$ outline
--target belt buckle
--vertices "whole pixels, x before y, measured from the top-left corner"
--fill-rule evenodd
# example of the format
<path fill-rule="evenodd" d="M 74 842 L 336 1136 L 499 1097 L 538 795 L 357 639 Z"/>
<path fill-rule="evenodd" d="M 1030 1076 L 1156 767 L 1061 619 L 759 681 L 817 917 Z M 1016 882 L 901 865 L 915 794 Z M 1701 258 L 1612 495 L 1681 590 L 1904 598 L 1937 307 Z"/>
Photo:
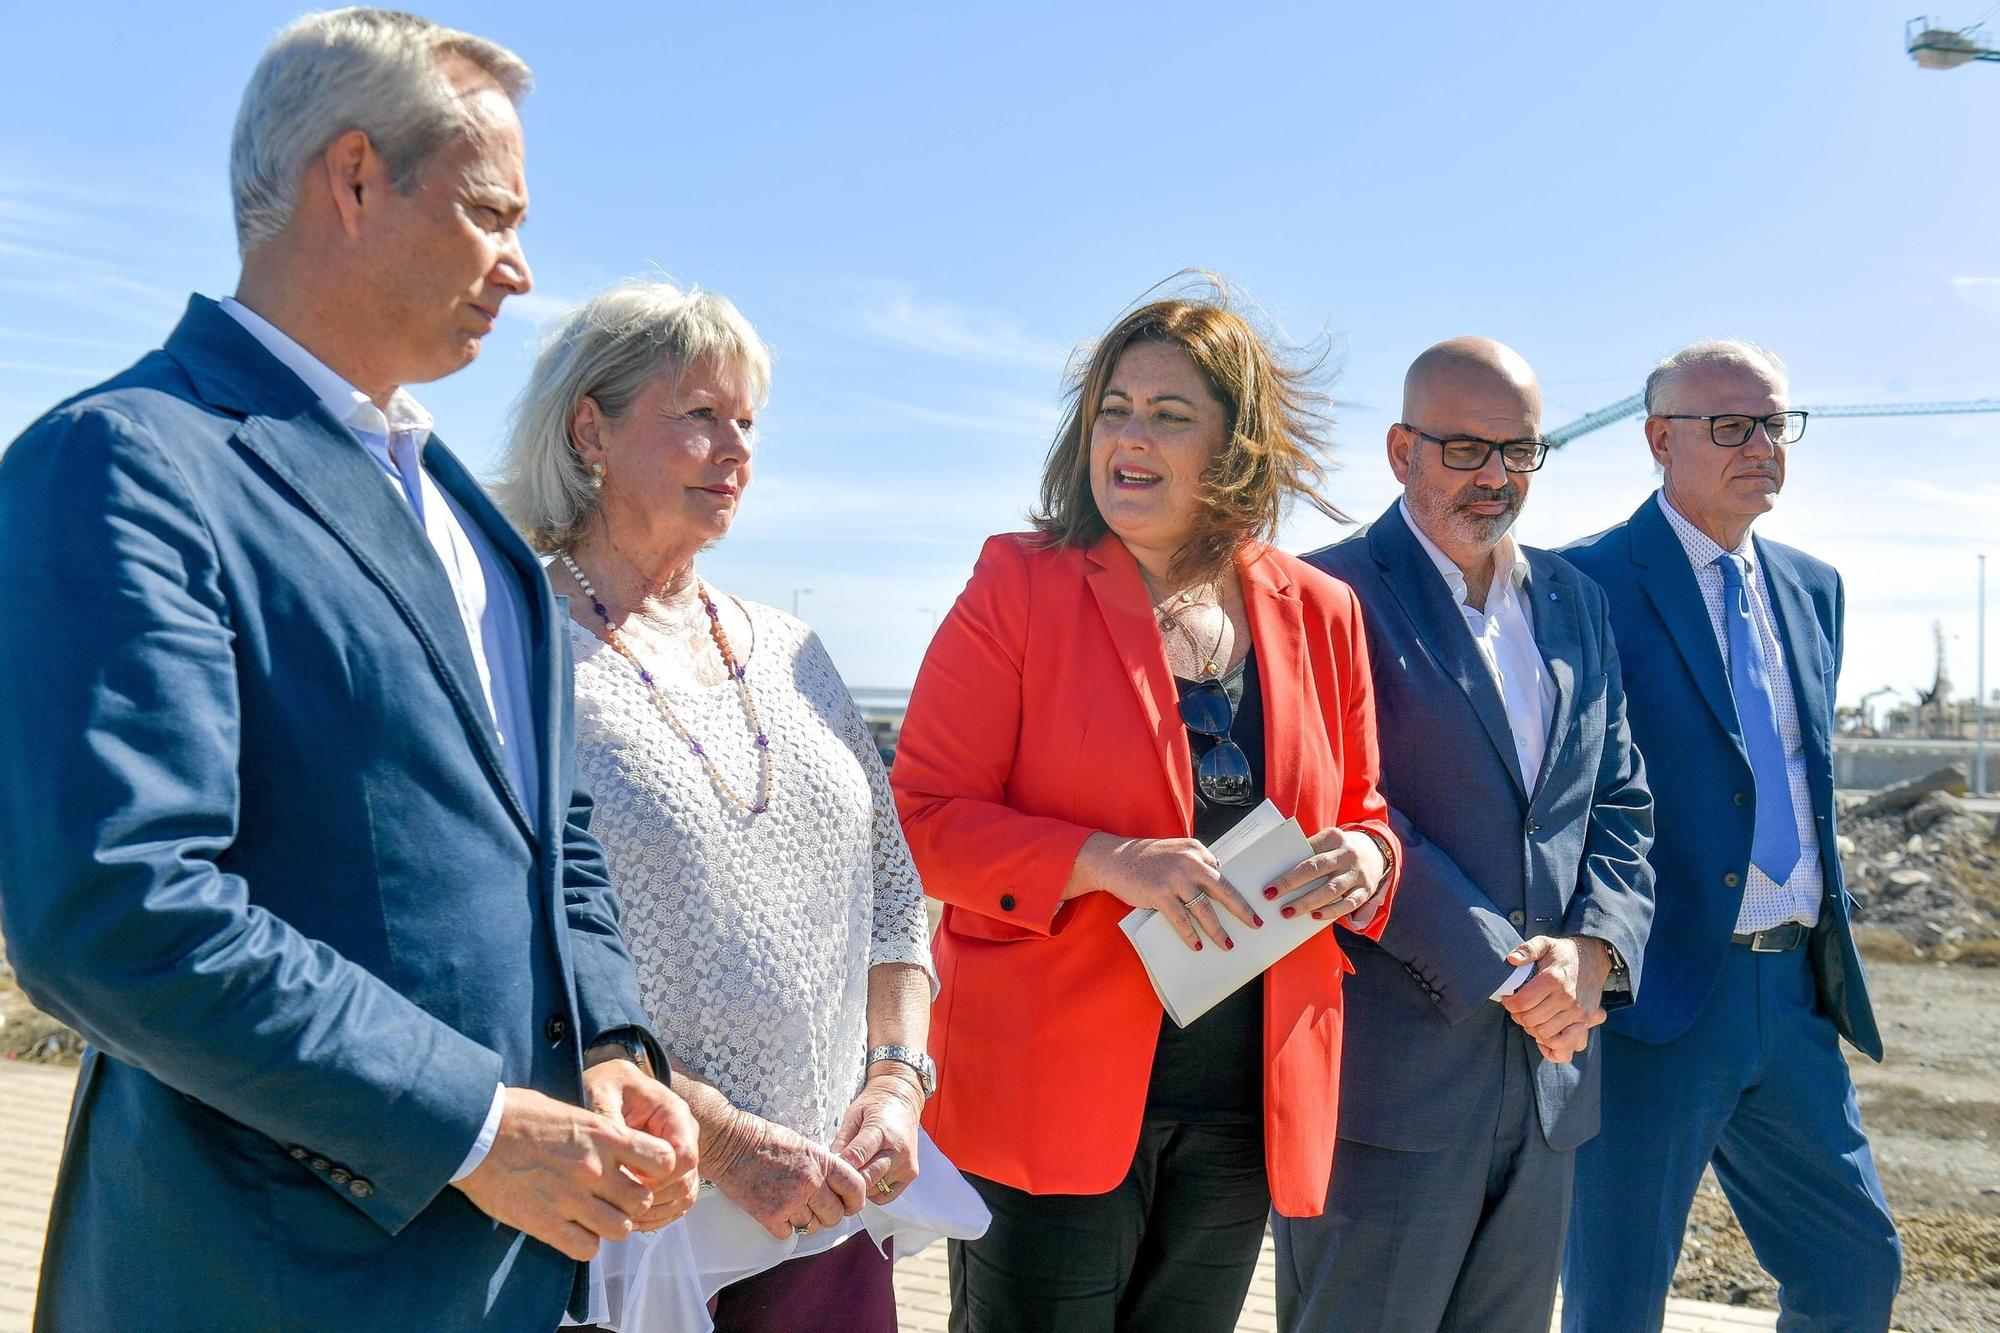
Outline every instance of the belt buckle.
<path fill-rule="evenodd" d="M 1750 951 L 1754 953 L 1784 953 L 1797 946 L 1802 929 L 1797 922 L 1788 922 L 1780 925 L 1754 932 L 1749 944 Z"/>

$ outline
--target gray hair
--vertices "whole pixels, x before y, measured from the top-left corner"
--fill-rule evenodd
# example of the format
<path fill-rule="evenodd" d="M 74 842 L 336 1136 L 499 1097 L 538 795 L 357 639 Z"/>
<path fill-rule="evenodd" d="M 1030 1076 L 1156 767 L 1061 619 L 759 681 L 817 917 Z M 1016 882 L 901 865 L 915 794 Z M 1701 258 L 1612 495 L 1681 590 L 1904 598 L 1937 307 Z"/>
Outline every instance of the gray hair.
<path fill-rule="evenodd" d="M 465 114 L 440 63 L 449 56 L 461 57 L 489 75 L 516 104 L 529 90 L 532 73 L 518 56 L 496 43 L 407 14 L 378 8 L 356 7 L 308 14 L 283 29 L 264 52 L 246 87 L 231 140 L 230 181 L 239 252 L 246 255 L 281 232 L 293 216 L 307 165 L 340 135 L 357 129 L 366 133 L 400 193 L 409 193 L 424 159 L 464 130 Z"/>
<path fill-rule="evenodd" d="M 1743 339 L 1710 339 L 1684 346 L 1659 361 L 1646 379 L 1643 396 L 1647 415 L 1656 415 L 1665 410 L 1667 397 L 1677 382 L 1690 371 L 1707 366 L 1728 366 L 1746 369 L 1766 378 L 1783 396 L 1788 396 L 1789 372 L 1780 358 L 1759 344 Z"/>
<path fill-rule="evenodd" d="M 771 352 L 729 299 L 697 288 L 684 291 L 667 281 L 634 279 L 604 292 L 555 322 L 517 403 L 493 493 L 500 508 L 537 550 L 547 553 L 566 548 L 580 535 L 596 512 L 597 496 L 571 436 L 571 421 L 586 396 L 612 421 L 622 418 L 643 388 L 663 369 L 675 375 L 701 361 L 742 372 L 754 400 L 760 404 L 769 396 Z"/>

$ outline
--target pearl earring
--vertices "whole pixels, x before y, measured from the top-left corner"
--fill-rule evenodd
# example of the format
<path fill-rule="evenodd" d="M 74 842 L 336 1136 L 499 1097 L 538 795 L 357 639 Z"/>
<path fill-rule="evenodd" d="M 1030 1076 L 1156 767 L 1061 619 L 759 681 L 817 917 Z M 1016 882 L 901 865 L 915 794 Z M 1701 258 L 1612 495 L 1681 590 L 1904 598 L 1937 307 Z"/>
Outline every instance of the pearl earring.
<path fill-rule="evenodd" d="M 591 465 L 592 476 L 589 483 L 593 491 L 601 490 L 604 484 L 603 480 L 607 470 L 605 464 L 601 462 L 597 462 Z"/>

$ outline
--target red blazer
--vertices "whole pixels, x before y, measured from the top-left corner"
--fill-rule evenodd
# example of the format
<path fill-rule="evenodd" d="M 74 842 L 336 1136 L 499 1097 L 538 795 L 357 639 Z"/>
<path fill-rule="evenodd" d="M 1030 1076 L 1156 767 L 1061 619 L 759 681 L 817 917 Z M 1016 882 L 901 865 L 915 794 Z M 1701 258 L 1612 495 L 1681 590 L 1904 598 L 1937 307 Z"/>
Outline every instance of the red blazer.
<path fill-rule="evenodd" d="M 1113 536 L 1086 550 L 1014 533 L 989 539 L 966 589 L 938 630 L 917 680 L 891 772 L 898 808 L 927 893 L 946 904 L 934 952 L 941 982 L 929 1038 L 941 1082 L 923 1117 L 931 1136 L 959 1168 L 1035 1193 L 1104 1193 L 1124 1178 L 1135 1153 L 1163 1009 L 1118 922 L 1130 908 L 1107 892 L 1060 899 L 1081 845 L 1095 831 L 1150 838 L 1193 835 L 1191 753 L 1157 626 L 1135 560 Z M 1265 694 L 1267 795 L 1311 834 L 1333 824 L 1362 825 L 1392 840 L 1381 795 L 1368 658 L 1359 605 L 1346 585 L 1270 547 L 1252 543 L 1238 558 L 1241 587 Z M 1288 1217 L 1322 1212 L 1335 1141 L 1341 1044 L 1341 972 L 1352 970 L 1329 929 L 1265 974 L 1265 1149 L 1273 1205 Z M 1387 901 L 1363 933 L 1378 937 L 1388 918 Z"/>

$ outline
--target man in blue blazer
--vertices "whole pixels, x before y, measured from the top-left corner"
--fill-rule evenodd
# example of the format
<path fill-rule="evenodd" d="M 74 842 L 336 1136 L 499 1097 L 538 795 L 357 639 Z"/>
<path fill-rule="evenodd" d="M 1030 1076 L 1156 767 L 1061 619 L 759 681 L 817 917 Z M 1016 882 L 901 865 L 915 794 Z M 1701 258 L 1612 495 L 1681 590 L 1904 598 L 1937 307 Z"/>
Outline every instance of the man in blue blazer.
<path fill-rule="evenodd" d="M 1644 961 L 1646 987 L 1633 1006 L 1612 1016 L 1604 1041 L 1604 1132 L 1582 1150 L 1564 1280 L 1564 1327 L 1598 1333 L 1658 1328 L 1697 1182 L 1711 1163 L 1759 1259 L 1779 1281 L 1782 1328 L 1886 1330 L 1901 1271 L 1901 1249 L 1863 1131 L 1838 1036 L 1879 1061 L 1882 1049 L 1854 942 L 1836 843 L 1831 727 L 1842 641 L 1842 581 L 1826 563 L 1751 534 L 1752 523 L 1773 506 L 1806 414 L 1788 410 L 1788 377 L 1776 357 L 1747 343 L 1710 341 L 1686 348 L 1661 362 L 1646 383 L 1646 437 L 1664 483 L 1627 521 L 1565 552 L 1604 589 L 1622 655 L 1633 737 L 1646 757 L 1661 833 L 1651 850 L 1659 907 Z"/>
<path fill-rule="evenodd" d="M 1402 421 L 1388 431 L 1388 458 L 1405 494 L 1362 534 L 1306 558 L 1351 586 L 1365 609 L 1381 750 L 1381 785 L 1406 854 L 1396 912 L 1379 942 L 1345 940 L 1351 961 L 1338 1145 L 1325 1215 L 1276 1221 L 1280 1326 L 1288 1330 L 1547 1329 L 1552 1313 L 1577 1145 L 1598 1130 L 1598 1066 L 1589 1028 L 1636 990 L 1651 911 L 1651 802 L 1626 727 L 1618 658 L 1599 591 L 1557 555 L 1518 546 L 1509 534 L 1547 449 L 1539 437 L 1540 393 L 1521 356 L 1486 339 L 1458 338 L 1426 350 L 1406 376 Z"/>
<path fill-rule="evenodd" d="M 11 958 L 29 995 L 88 1039 L 40 1272 L 39 1329 L 552 1329 L 600 1241 L 677 1216 L 693 1197 L 694 1129 L 680 1100 L 642 1068 L 657 1059 L 584 796 L 574 788 L 566 623 L 534 561 L 401 386 L 445 376 L 474 358 L 502 300 L 529 288 L 517 230 L 526 202 L 517 98 L 528 70 L 504 48 L 405 15 L 353 9 L 304 18 L 276 38 L 246 90 L 231 159 L 243 272 L 234 300 L 195 299 L 162 350 L 42 417 L 0 457 L 0 522 L 13 554 L 0 601 L 0 903 Z"/>

